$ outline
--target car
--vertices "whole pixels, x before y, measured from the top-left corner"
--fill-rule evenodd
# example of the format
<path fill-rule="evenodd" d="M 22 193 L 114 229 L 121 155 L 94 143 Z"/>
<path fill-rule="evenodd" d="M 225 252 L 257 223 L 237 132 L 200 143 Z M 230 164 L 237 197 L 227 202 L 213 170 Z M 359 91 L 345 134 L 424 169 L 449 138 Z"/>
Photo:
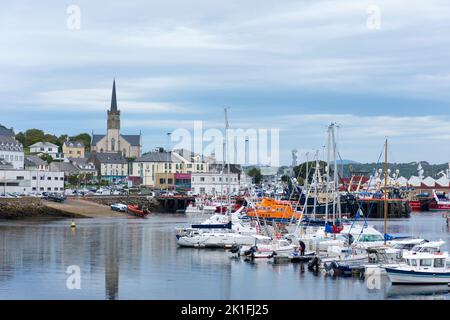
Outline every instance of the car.
<path fill-rule="evenodd" d="M 128 207 L 127 205 L 119 203 L 115 203 L 117 204 L 112 204 L 111 206 L 111 210 L 121 212 L 126 212 Z"/>

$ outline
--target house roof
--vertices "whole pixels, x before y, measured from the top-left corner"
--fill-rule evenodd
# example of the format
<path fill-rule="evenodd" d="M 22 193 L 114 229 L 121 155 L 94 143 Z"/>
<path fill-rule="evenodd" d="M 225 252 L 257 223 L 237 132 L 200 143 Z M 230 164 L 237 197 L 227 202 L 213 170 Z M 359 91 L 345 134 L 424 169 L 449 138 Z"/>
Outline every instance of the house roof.
<path fill-rule="evenodd" d="M 9 129 L 2 125 L 0 125 L 0 136 L 4 136 L 15 137 L 15 133 L 14 133 L 13 129 Z"/>
<path fill-rule="evenodd" d="M 27 155 L 29 156 L 25 156 L 24 162 L 25 166 L 37 166 L 48 165 L 48 163 L 37 156 L 35 155 Z"/>
<path fill-rule="evenodd" d="M 136 159 L 135 162 L 160 162 L 164 163 L 168 162 L 175 163 L 181 163 L 180 159 L 170 152 L 162 151 L 164 152 L 149 152 Z"/>
<path fill-rule="evenodd" d="M 72 163 L 66 162 L 52 162 L 50 165 L 50 170 L 53 171 L 58 171 L 63 172 L 68 175 L 74 174 L 74 173 L 78 172 L 78 169 Z"/>
<path fill-rule="evenodd" d="M 224 173 L 228 173 L 228 165 L 218 164 L 209 164 L 209 169 L 211 172 L 220 173 L 223 171 Z M 243 172 L 242 167 L 241 165 L 235 164 L 230 164 L 230 172 L 236 174 L 240 174 Z"/>
<path fill-rule="evenodd" d="M 141 136 L 139 135 L 119 135 L 128 142 L 132 146 L 140 146 L 140 140 Z M 94 146 L 98 145 L 96 144 L 106 136 L 104 135 L 98 134 L 94 134 L 92 138 L 92 145 Z"/>
<path fill-rule="evenodd" d="M 79 141 L 65 141 L 64 144 L 66 147 L 75 148 L 84 148 L 85 146 L 83 142 Z"/>
<path fill-rule="evenodd" d="M 140 146 L 140 135 L 121 135 L 121 137 L 125 139 L 131 146 Z"/>
<path fill-rule="evenodd" d="M 52 143 L 48 142 L 38 142 L 30 146 L 30 148 L 39 147 L 47 147 L 58 148 L 58 146 Z"/>
<path fill-rule="evenodd" d="M 14 151 L 19 152 L 23 151 L 23 147 L 21 143 L 16 140 L 15 138 L 8 136 L 0 136 L 0 150 L 3 151 Z"/>
<path fill-rule="evenodd" d="M 92 137 L 92 145 L 94 146 L 101 140 L 106 136 L 104 135 L 94 134 Z"/>
<path fill-rule="evenodd" d="M 121 164 L 126 164 L 128 163 L 121 153 L 93 153 L 92 156 L 97 159 L 100 163 Z"/>

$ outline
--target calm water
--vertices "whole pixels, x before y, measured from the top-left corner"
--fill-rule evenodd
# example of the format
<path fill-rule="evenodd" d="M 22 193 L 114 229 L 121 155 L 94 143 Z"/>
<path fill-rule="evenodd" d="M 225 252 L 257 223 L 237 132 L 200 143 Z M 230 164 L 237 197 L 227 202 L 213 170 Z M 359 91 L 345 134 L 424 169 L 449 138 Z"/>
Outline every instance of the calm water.
<path fill-rule="evenodd" d="M 446 287 L 393 287 L 383 278 L 381 290 L 368 290 L 364 280 L 348 278 L 335 278 L 311 273 L 300 265 L 291 264 L 275 265 L 266 261 L 251 263 L 231 258 L 231 254 L 222 250 L 202 250 L 177 248 L 173 228 L 189 222 L 184 216 L 151 216 L 145 220 L 125 217 L 114 219 L 89 219 L 77 220 L 77 229 L 72 233 L 69 220 L 56 220 L 0 221 L 0 299 L 236 299 L 450 299 Z M 410 220 L 390 221 L 389 232 L 416 235 L 432 240 L 443 239 L 450 243 L 449 231 L 442 214 L 414 214 Z M 81 290 L 68 290 L 66 286 L 67 275 L 65 270 L 72 265 L 78 265 L 81 269 Z M 373 225 L 382 230 L 383 221 L 373 221 Z"/>

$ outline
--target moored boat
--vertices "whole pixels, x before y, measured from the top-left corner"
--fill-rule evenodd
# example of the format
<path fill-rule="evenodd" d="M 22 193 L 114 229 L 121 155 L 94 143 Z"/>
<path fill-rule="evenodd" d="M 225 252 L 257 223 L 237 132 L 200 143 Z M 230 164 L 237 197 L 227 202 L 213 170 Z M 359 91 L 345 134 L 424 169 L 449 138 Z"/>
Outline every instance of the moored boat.
<path fill-rule="evenodd" d="M 448 264 L 449 257 L 448 252 L 441 252 L 439 248 L 445 242 L 436 242 L 418 246 L 419 249 L 415 249 L 407 253 L 403 256 L 405 262 L 398 266 L 385 268 L 389 278 L 394 285 L 399 284 L 416 284 L 420 285 L 435 284 L 450 284 L 450 267 Z"/>
<path fill-rule="evenodd" d="M 141 217 L 145 217 L 151 213 L 147 208 L 141 206 L 133 205 L 128 205 L 128 212 L 131 213 L 136 216 Z"/>

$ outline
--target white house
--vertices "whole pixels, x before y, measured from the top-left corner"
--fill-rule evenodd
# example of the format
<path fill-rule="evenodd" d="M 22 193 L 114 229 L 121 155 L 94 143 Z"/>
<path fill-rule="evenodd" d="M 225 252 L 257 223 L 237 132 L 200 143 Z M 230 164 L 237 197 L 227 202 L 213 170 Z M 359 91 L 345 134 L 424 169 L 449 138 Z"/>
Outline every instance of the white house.
<path fill-rule="evenodd" d="M 20 193 L 18 194 L 29 193 L 56 192 L 60 193 L 64 191 L 64 173 L 62 172 L 20 170 L 0 170 L 0 194 L 9 193 Z"/>
<path fill-rule="evenodd" d="M 232 194 L 238 194 L 240 189 L 240 184 L 239 175 L 235 173 L 223 173 L 218 172 L 216 173 L 193 173 L 191 176 L 191 190 L 193 194 L 199 195 L 203 195 L 218 196 Z"/>
<path fill-rule="evenodd" d="M 24 155 L 23 146 L 20 142 L 15 139 L 15 134 L 13 129 L 8 129 L 5 127 L 0 125 L 0 160 L 4 160 L 7 163 L 11 164 L 14 169 L 24 169 Z"/>
<path fill-rule="evenodd" d="M 50 156 L 55 160 L 61 160 L 64 158 L 62 153 L 59 152 L 59 148 L 57 145 L 47 142 L 38 142 L 30 146 L 30 153 L 41 154 L 46 154 Z"/>

